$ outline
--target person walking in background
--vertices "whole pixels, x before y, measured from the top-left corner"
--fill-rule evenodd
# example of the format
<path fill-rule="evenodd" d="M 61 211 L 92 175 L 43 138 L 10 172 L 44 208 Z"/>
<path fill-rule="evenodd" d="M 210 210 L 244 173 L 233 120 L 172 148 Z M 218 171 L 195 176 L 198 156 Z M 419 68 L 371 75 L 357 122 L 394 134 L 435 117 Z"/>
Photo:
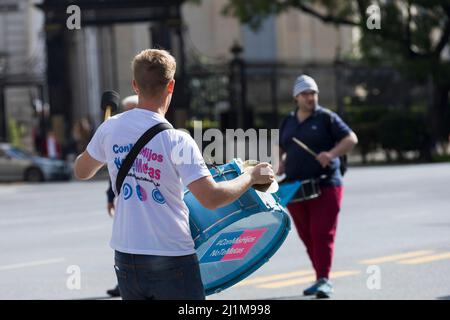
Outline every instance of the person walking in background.
<path fill-rule="evenodd" d="M 109 180 L 109 187 L 106 192 L 107 196 L 107 211 L 110 217 L 112 218 L 114 217 L 115 205 L 115 195 L 113 189 L 112 190 L 111 180 Z M 125 112 L 134 108 L 137 107 L 138 103 L 138 96 L 136 95 L 131 95 L 133 96 L 129 96 L 122 100 L 122 104 L 124 111 Z M 106 293 L 112 297 L 118 297 L 120 296 L 120 292 L 118 284 L 117 284 L 115 288 L 107 290 Z"/>
<path fill-rule="evenodd" d="M 114 215 L 115 206 L 114 202 L 115 196 L 112 187 L 110 179 L 109 182 L 109 187 L 106 192 L 107 194 L 107 211 L 110 217 L 113 217 Z M 122 100 L 122 104 L 124 112 L 128 111 L 138 106 L 138 96 L 136 95 L 131 95 Z"/>
<path fill-rule="evenodd" d="M 82 118 L 74 122 L 73 127 L 72 125 L 71 135 L 64 147 L 63 158 L 68 161 L 72 162 L 76 156 L 82 152 L 86 148 L 89 141 L 93 133 L 91 124 L 87 118 Z"/>
<path fill-rule="evenodd" d="M 61 157 L 61 146 L 55 134 L 52 130 L 51 130 L 47 132 L 47 136 L 45 142 L 45 155 L 50 158 L 55 159 L 60 159 Z"/>
<path fill-rule="evenodd" d="M 355 134 L 342 120 L 337 114 L 318 105 L 318 87 L 314 79 L 305 74 L 297 78 L 293 90 L 293 95 L 297 108 L 284 119 L 280 127 L 280 137 L 279 168 L 277 174 L 286 174 L 287 181 L 298 180 L 308 180 L 315 179 L 318 183 L 321 192 L 320 196 L 313 199 L 290 203 L 287 207 L 296 227 L 298 233 L 306 248 L 316 274 L 316 282 L 310 287 L 303 291 L 304 295 L 315 295 L 320 298 L 329 297 L 333 290 L 329 277 L 332 263 L 337 223 L 343 194 L 342 177 L 340 170 L 340 157 L 349 152 L 357 143 L 357 138 Z M 300 140 L 317 154 L 317 158 L 294 142 L 293 138 Z"/>

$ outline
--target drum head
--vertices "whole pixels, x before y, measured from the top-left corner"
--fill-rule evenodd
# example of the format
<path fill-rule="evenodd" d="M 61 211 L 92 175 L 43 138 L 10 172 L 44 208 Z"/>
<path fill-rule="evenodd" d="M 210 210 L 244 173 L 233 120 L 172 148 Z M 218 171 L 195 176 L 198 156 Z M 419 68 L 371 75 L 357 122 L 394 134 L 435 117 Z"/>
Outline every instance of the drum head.
<path fill-rule="evenodd" d="M 200 245 L 197 249 L 197 253 L 200 263 L 201 275 L 206 295 L 217 293 L 239 282 L 251 274 L 270 259 L 284 241 L 290 229 L 290 220 L 285 211 L 268 211 L 258 213 L 245 218 L 231 224 L 216 234 Z"/>

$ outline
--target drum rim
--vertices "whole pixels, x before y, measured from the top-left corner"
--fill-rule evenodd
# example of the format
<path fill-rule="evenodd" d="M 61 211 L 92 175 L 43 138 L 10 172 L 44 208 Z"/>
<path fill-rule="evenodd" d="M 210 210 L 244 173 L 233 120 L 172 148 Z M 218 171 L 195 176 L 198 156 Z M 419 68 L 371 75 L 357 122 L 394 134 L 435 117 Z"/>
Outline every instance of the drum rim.
<path fill-rule="evenodd" d="M 265 250 L 265 254 L 261 255 L 260 253 L 260 258 L 255 261 L 245 268 L 246 272 L 239 273 L 235 276 L 232 277 L 221 284 L 212 285 L 211 287 L 208 287 L 204 284 L 205 295 L 209 295 L 219 293 L 235 285 L 241 281 L 248 277 L 256 271 L 263 265 L 269 261 L 278 250 L 285 241 L 291 229 L 291 221 L 289 216 L 285 210 L 275 210 L 271 211 L 260 212 L 259 214 L 266 213 L 278 213 L 281 215 L 281 219 L 282 225 L 274 238 L 268 243 L 269 249 Z M 217 282 L 218 280 L 213 281 Z"/>

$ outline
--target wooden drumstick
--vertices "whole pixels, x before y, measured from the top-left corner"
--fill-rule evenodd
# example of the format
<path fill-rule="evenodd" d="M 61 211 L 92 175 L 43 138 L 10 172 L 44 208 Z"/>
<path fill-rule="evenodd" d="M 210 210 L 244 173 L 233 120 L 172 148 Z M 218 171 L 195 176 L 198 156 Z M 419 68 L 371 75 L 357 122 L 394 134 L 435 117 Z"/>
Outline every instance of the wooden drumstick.
<path fill-rule="evenodd" d="M 104 121 L 108 120 L 108 119 L 112 114 L 112 113 L 117 111 L 120 101 L 120 97 L 118 93 L 114 91 L 110 90 L 106 91 L 104 91 L 101 98 L 101 108 L 104 112 Z"/>
<path fill-rule="evenodd" d="M 107 106 L 105 111 L 104 120 L 104 121 L 108 120 L 111 116 L 112 112 L 112 110 L 111 106 Z"/>

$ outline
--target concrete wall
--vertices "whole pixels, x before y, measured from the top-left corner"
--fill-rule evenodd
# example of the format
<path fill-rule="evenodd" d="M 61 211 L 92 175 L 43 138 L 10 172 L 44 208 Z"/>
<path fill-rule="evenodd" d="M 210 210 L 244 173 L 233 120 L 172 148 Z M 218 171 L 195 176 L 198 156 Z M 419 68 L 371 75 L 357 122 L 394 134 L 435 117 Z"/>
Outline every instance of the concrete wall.
<path fill-rule="evenodd" d="M 188 3 L 182 6 L 182 10 L 183 18 L 187 28 L 186 33 L 186 40 L 187 50 L 190 51 L 206 60 L 229 59 L 231 55 L 229 50 L 232 46 L 234 41 L 238 41 L 242 43 L 241 38 L 241 31 L 239 23 L 235 19 L 228 17 L 224 17 L 221 13 L 222 8 L 227 2 L 227 0 L 208 0 L 202 1 L 201 5 L 197 5 Z"/>
<path fill-rule="evenodd" d="M 131 62 L 135 55 L 141 51 L 150 47 L 150 40 L 149 23 L 140 23 L 138 24 L 134 24 L 116 25 L 115 28 L 116 43 L 117 49 L 117 60 L 118 82 L 118 91 L 123 98 L 134 93 L 131 86 L 132 77 L 131 66 Z"/>
<path fill-rule="evenodd" d="M 27 0 L 2 0 L 0 3 L 2 10 L 0 10 L 0 52 L 6 55 L 6 63 L 4 72 L 6 77 L 22 75 L 26 78 L 29 75 L 43 75 L 45 68 L 45 48 L 43 32 L 43 14 L 32 5 L 37 1 Z M 20 124 L 21 128 L 20 130 L 24 137 L 21 142 L 25 148 L 30 149 L 32 148 L 30 136 L 34 120 L 30 94 L 37 95 L 38 91 L 30 87 L 6 87 L 4 92 L 5 100 L 5 115 L 0 115 L 6 117 L 8 126 L 15 124 Z M 7 8 L 11 10 L 4 10 Z"/>
<path fill-rule="evenodd" d="M 263 25 L 258 34 L 254 34 L 245 26 L 240 26 L 235 18 L 225 17 L 221 14 L 222 7 L 226 4 L 227 0 L 206 0 L 199 5 L 191 4 L 184 4 L 183 9 L 184 20 L 187 26 L 187 42 L 193 52 L 202 55 L 206 58 L 230 58 L 229 50 L 236 39 L 243 45 L 246 57 L 251 60 L 267 60 L 274 56 L 277 60 L 284 61 L 307 62 L 332 62 L 337 54 L 344 54 L 353 50 L 354 35 L 352 27 L 336 27 L 325 24 L 314 18 L 297 10 L 292 10 L 274 18 L 269 18 Z"/>

